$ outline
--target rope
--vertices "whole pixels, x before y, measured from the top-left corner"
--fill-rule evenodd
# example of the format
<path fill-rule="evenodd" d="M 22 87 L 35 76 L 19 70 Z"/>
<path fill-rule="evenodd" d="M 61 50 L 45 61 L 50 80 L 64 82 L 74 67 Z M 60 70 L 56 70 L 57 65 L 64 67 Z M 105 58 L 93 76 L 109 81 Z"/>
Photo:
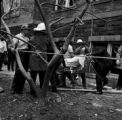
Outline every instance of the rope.
<path fill-rule="evenodd" d="M 70 55 L 56 53 L 43 52 L 39 51 L 27 51 L 21 50 L 23 51 L 19 50 L 19 52 L 24 52 L 36 54 L 43 54 L 56 55 L 68 56 Z M 115 60 L 122 59 L 122 58 L 110 57 L 106 57 L 96 56 L 92 56 L 88 54 L 84 55 L 79 55 L 80 58 L 81 57 L 92 58 L 105 59 Z M 74 55 L 77 56 L 78 56 L 78 55 Z"/>

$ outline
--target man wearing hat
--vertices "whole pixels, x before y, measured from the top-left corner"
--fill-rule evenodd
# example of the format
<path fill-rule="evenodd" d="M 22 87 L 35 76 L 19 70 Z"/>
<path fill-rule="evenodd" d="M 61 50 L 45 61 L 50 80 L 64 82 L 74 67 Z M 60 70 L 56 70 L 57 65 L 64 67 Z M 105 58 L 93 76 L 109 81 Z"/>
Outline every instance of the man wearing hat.
<path fill-rule="evenodd" d="M 47 34 L 45 25 L 42 21 L 41 23 L 37 25 L 37 27 L 33 29 L 34 33 L 34 34 L 31 39 L 30 42 L 32 44 L 35 46 L 37 51 L 43 52 L 45 53 L 40 53 L 44 60 L 45 59 L 47 62 L 47 57 L 48 57 L 46 53 L 44 52 L 48 52 L 48 50 L 51 46 L 51 44 L 48 37 L 48 34 Z M 36 54 L 32 54 L 34 53 L 30 54 L 29 63 L 31 77 L 33 78 L 34 82 L 36 82 L 37 73 L 39 76 L 40 87 L 41 89 L 44 81 L 45 74 L 47 69 L 47 64 Z M 33 48 L 30 49 L 33 51 Z"/>
<path fill-rule="evenodd" d="M 23 52 L 21 51 L 25 51 L 28 50 L 28 44 L 26 42 L 29 42 L 29 38 L 27 37 L 29 30 L 28 32 L 29 28 L 28 30 L 28 25 L 25 25 L 21 26 L 21 32 L 15 36 L 17 37 L 25 41 L 25 42 L 19 40 L 20 39 L 14 38 L 13 37 L 13 41 L 16 49 L 19 49 L 21 52 L 19 53 L 21 61 L 23 65 L 23 66 L 25 69 L 26 70 L 28 69 L 28 65 L 29 57 L 28 53 Z M 19 69 L 18 65 L 16 63 L 16 68 L 14 77 L 13 81 L 12 86 L 13 93 L 17 93 L 19 94 L 23 93 L 24 83 L 25 83 L 25 79 L 20 70 Z"/>
<path fill-rule="evenodd" d="M 83 57 L 80 57 L 80 61 L 84 61 L 82 63 L 83 68 L 81 74 L 80 72 L 81 79 L 82 77 L 82 82 L 83 88 L 86 88 L 86 83 L 85 72 L 84 67 L 85 57 L 84 57 L 86 53 L 86 49 L 85 44 L 82 39 L 78 39 L 77 42 L 77 46 L 78 46 L 75 50 L 75 55 L 83 55 Z"/>
<path fill-rule="evenodd" d="M 77 54 L 79 53 L 77 52 L 81 52 L 78 54 L 80 54 L 84 54 L 85 50 L 84 52 L 85 47 L 84 46 L 84 42 L 80 39 L 78 39 L 76 43 L 77 44 L 77 48 L 75 50 L 75 54 Z"/>

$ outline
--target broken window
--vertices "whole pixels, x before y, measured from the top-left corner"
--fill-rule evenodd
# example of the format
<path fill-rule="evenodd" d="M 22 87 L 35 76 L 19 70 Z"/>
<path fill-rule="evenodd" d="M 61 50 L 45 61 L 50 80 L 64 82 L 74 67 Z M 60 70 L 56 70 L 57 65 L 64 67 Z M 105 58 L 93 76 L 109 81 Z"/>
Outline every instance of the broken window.
<path fill-rule="evenodd" d="M 55 0 L 55 6 L 56 4 L 55 9 L 56 10 L 62 9 L 60 6 L 64 7 L 68 8 L 73 6 L 74 4 L 74 0 Z M 57 6 L 58 4 L 59 6 Z"/>

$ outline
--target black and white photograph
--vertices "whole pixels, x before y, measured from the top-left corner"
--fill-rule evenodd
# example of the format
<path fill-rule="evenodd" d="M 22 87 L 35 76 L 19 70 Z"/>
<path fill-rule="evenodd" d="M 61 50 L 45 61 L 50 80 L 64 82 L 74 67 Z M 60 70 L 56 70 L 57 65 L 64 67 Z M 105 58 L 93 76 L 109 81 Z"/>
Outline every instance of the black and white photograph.
<path fill-rule="evenodd" d="M 0 120 L 121 120 L 122 118 L 122 0 L 1 0 L 0 3 L 1 8 L 0 17 L 1 17 L 0 22 Z"/>

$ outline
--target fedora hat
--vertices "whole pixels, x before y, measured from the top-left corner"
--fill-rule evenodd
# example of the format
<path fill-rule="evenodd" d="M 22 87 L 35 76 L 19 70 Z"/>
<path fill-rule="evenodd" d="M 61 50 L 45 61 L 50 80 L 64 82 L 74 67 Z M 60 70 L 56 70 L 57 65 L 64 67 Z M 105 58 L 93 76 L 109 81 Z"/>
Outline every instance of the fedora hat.
<path fill-rule="evenodd" d="M 46 30 L 46 27 L 44 23 L 43 22 L 39 24 L 38 24 L 36 28 L 32 29 L 35 31 L 39 31 Z"/>

